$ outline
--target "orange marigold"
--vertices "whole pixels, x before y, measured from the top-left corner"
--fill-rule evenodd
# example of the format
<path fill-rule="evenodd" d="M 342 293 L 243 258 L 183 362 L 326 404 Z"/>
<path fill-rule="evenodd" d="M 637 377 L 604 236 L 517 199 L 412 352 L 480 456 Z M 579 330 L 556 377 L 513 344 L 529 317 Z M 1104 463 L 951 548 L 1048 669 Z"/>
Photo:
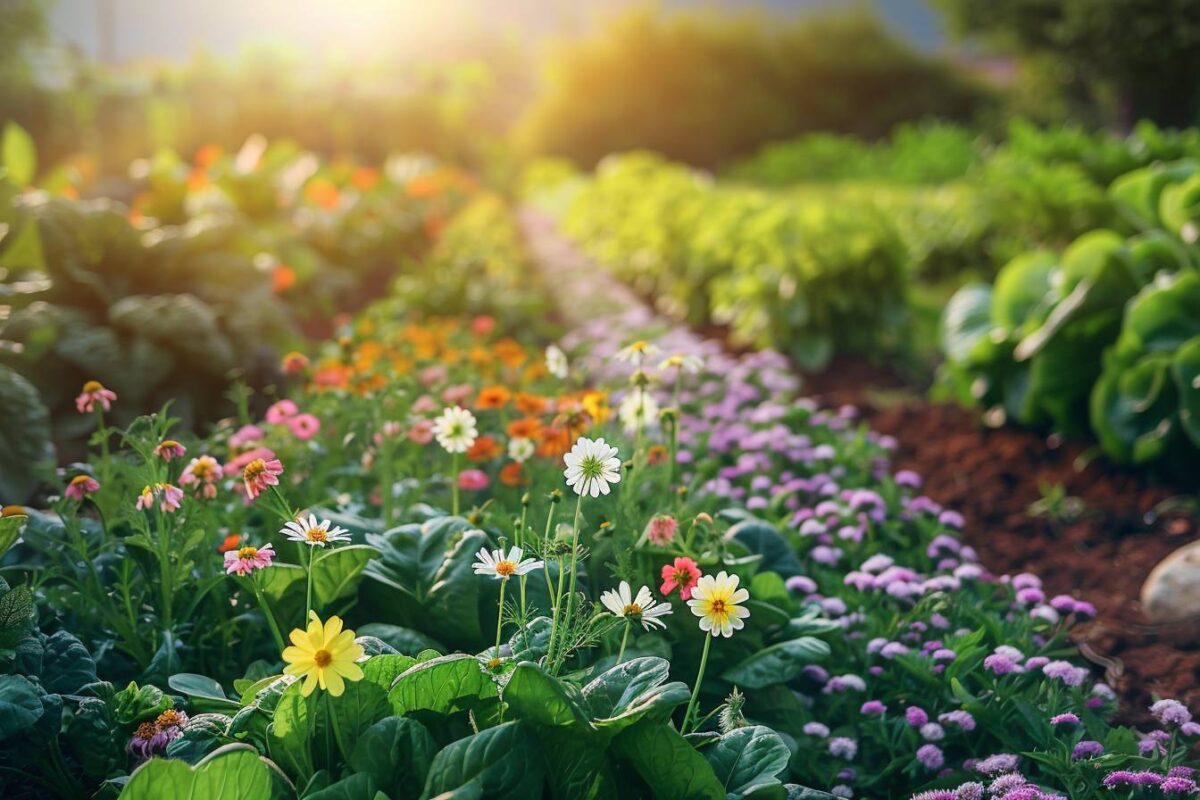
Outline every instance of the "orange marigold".
<path fill-rule="evenodd" d="M 504 465 L 499 472 L 498 478 L 501 483 L 507 486 L 514 487 L 520 486 L 526 483 L 522 464 L 515 462 L 511 462 Z"/>
<path fill-rule="evenodd" d="M 510 392 L 502 386 L 490 386 L 482 389 L 476 399 L 476 408 L 481 409 L 497 409 L 502 408 L 509 403 L 511 396 Z"/>
<path fill-rule="evenodd" d="M 503 451 L 502 445 L 492 436 L 484 435 L 476 438 L 475 443 L 467 450 L 467 458 L 472 461 L 488 461 L 501 455 Z"/>
<path fill-rule="evenodd" d="M 537 418 L 531 417 L 526 417 L 510 422 L 507 429 L 508 435 L 513 438 L 519 438 L 536 439 L 541 429 L 541 422 Z"/>

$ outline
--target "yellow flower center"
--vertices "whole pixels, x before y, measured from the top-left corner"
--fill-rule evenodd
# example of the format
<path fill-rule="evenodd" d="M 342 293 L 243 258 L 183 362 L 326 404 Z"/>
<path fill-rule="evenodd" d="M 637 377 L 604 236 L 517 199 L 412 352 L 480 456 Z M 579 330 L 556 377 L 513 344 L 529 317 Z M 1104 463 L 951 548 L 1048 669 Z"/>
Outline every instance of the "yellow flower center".
<path fill-rule="evenodd" d="M 160 445 L 161 448 L 166 449 L 171 449 L 180 447 L 179 443 L 174 440 L 164 440 Z"/>
<path fill-rule="evenodd" d="M 74 477 L 71 481 L 71 485 L 78 485 L 85 484 L 90 478 L 86 475 L 79 475 Z"/>
<path fill-rule="evenodd" d="M 136 732 L 136 737 L 140 739 L 149 740 L 153 738 L 157 732 L 157 727 L 155 723 L 145 722 L 139 725 Z"/>
<path fill-rule="evenodd" d="M 244 471 L 244 479 L 252 482 L 266 472 L 266 465 L 264 459 L 254 459 L 245 466 Z"/>
<path fill-rule="evenodd" d="M 640 340 L 635 342 L 631 345 L 631 350 L 638 352 L 644 352 L 648 347 L 648 342 L 644 340 Z"/>
<path fill-rule="evenodd" d="M 93 380 L 88 380 L 83 387 L 83 392 L 89 394 L 101 391 L 104 387 L 99 381 Z"/>
<path fill-rule="evenodd" d="M 690 581 L 691 573 L 685 569 L 675 569 L 675 580 L 677 583 L 686 585 Z"/>
<path fill-rule="evenodd" d="M 510 577 L 516 573 L 517 565 L 515 562 L 507 560 L 501 560 L 496 565 L 495 570 L 497 575 L 506 578 Z"/>
<path fill-rule="evenodd" d="M 725 614 L 727 610 L 725 601 L 721 599 L 718 599 L 711 601 L 710 608 L 712 614 L 717 615 L 721 615 Z"/>
<path fill-rule="evenodd" d="M 319 527 L 309 528 L 306 532 L 306 537 L 309 542 L 319 542 L 323 543 L 327 541 L 327 532 L 323 529 Z"/>
<path fill-rule="evenodd" d="M 632 616 L 637 617 L 642 615 L 643 611 L 642 607 L 636 603 L 631 603 L 625 607 L 622 614 L 625 616 Z"/>
<path fill-rule="evenodd" d="M 247 547 L 243 547 L 238 550 L 238 555 L 239 559 L 251 559 L 257 556 L 258 550 L 256 547 L 248 546 Z"/>
<path fill-rule="evenodd" d="M 182 722 L 182 718 L 177 710 L 169 709 L 161 713 L 155 721 L 161 727 L 166 727 L 177 726 Z"/>
<path fill-rule="evenodd" d="M 332 655 L 328 650 L 320 649 L 315 652 L 313 656 L 314 663 L 320 668 L 324 668 L 329 666 L 333 659 Z"/>

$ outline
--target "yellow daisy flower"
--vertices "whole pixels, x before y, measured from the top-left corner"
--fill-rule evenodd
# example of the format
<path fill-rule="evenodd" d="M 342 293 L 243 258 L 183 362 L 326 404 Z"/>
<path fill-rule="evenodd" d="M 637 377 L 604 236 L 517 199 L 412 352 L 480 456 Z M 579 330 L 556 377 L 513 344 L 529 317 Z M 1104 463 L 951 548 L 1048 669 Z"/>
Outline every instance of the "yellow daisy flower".
<path fill-rule="evenodd" d="M 302 696 L 308 697 L 318 685 L 335 697 L 343 694 L 345 681 L 357 682 L 363 678 L 363 672 L 355 662 L 365 654 L 363 648 L 354 642 L 354 631 L 342 629 L 343 623 L 339 616 L 333 616 L 323 624 L 314 610 L 310 612 L 310 621 L 307 630 L 293 629 L 290 636 L 293 645 L 284 649 L 282 656 L 287 665 L 284 669 L 285 674 L 305 679 L 301 689 Z"/>
<path fill-rule="evenodd" d="M 724 570 L 715 576 L 707 575 L 701 577 L 692 591 L 692 598 L 687 602 L 693 613 L 698 617 L 701 630 L 716 636 L 731 637 L 734 630 L 740 629 L 744 626 L 743 619 L 749 616 L 749 610 L 741 606 L 750 598 L 747 590 L 739 587 L 739 578 L 736 574 L 728 575 Z"/>

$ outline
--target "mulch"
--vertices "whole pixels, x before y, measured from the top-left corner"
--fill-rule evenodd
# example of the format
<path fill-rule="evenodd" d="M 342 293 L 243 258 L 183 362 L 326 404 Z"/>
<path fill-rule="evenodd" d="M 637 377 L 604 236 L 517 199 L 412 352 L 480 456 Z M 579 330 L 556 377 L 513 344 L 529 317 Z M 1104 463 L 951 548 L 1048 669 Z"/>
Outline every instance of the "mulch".
<path fill-rule="evenodd" d="M 924 492 L 965 516 L 964 538 L 977 549 L 985 566 L 996 573 L 1033 572 L 1042 578 L 1048 595 L 1063 593 L 1094 603 L 1099 613 L 1095 621 L 1075 627 L 1072 637 L 1122 697 L 1121 721 L 1133 724 L 1149 724 L 1146 707 L 1159 697 L 1173 697 L 1200 708 L 1200 621 L 1154 627 L 1143 615 L 1138 598 L 1143 580 L 1163 557 L 1200 536 L 1200 517 L 1161 504 L 1187 495 L 1184 489 L 1097 457 L 1087 443 L 1066 443 L 1015 427 L 989 428 L 982 424 L 979 413 L 953 404 L 927 403 L 923 393 L 884 369 L 862 361 L 841 360 L 819 375 L 807 376 L 807 392 L 826 405 L 858 405 L 871 427 L 898 440 L 895 467 L 915 470 L 925 478 Z M 1029 507 L 1043 496 L 1043 488 L 1060 485 L 1083 502 L 1083 513 L 1073 522 L 1030 515 Z"/>

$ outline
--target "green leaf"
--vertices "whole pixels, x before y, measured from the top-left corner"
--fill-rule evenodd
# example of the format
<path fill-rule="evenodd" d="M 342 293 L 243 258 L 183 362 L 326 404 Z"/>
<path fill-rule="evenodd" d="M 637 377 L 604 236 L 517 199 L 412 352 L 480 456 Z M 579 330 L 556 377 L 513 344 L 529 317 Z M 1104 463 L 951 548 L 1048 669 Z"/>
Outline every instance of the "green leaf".
<path fill-rule="evenodd" d="M 615 754 L 632 765 L 653 792 L 653 796 L 662 800 L 720 800 L 725 798 L 725 791 L 709 762 L 676 731 L 667 725 L 646 720 L 626 730 L 614 739 L 612 748 Z"/>
<path fill-rule="evenodd" d="M 2 146 L 2 159 L 6 177 L 19 187 L 24 188 L 33 183 L 37 173 L 37 155 L 36 146 L 31 135 L 15 122 L 9 121 L 4 127 Z"/>
<path fill-rule="evenodd" d="M 375 800 L 377 796 L 377 782 L 373 775 L 366 773 L 358 773 L 345 778 L 322 789 L 304 795 L 304 800 Z"/>
<path fill-rule="evenodd" d="M 368 623 L 357 628 L 358 634 L 362 636 L 371 636 L 379 639 L 402 654 L 413 656 L 422 651 L 431 649 L 442 652 L 446 650 L 445 646 L 433 639 L 415 630 L 400 626 L 381 623 Z"/>
<path fill-rule="evenodd" d="M 111 704 L 114 719 L 118 724 L 132 726 L 151 719 L 172 706 L 172 699 L 152 684 L 140 687 L 136 682 L 130 682 L 127 687 L 114 695 Z"/>
<path fill-rule="evenodd" d="M 511 674 L 502 693 L 502 699 L 514 717 L 542 725 L 563 726 L 577 723 L 588 724 L 587 718 L 576 699 L 569 695 L 564 684 L 532 662 L 519 663 Z"/>
<path fill-rule="evenodd" d="M 98 680 L 95 662 L 85 646 L 74 636 L 66 631 L 57 631 L 46 639 L 42 673 L 39 677 L 43 688 L 48 692 L 58 694 L 77 694 L 81 688 Z"/>
<path fill-rule="evenodd" d="M 348 750 L 361 732 L 386 716 L 390 711 L 387 695 L 387 689 L 377 683 L 365 680 L 354 682 L 347 682 L 342 695 L 335 698 L 329 698 L 331 711 L 335 721 L 334 729 L 339 739 Z"/>
<path fill-rule="evenodd" d="M 365 681 L 375 684 L 383 688 L 385 692 L 389 691 L 398 676 L 416 664 L 417 660 L 412 656 L 392 654 L 381 654 L 373 656 L 360 665 L 363 670 Z"/>
<path fill-rule="evenodd" d="M 0 742 L 28 730 L 40 719 L 44 711 L 39 689 L 22 675 L 1 675 L 0 680 Z"/>
<path fill-rule="evenodd" d="M 978 342 L 989 334 L 992 327 L 992 288 L 985 284 L 973 283 L 960 288 L 948 303 L 942 317 L 940 338 L 942 350 L 951 362 L 966 362 Z"/>
<path fill-rule="evenodd" d="M 177 673 L 168 679 L 168 686 L 175 691 L 188 696 L 228 703 L 234 705 L 239 705 L 236 701 L 232 700 L 226 696 L 221 686 L 217 681 L 202 675 L 187 673 Z"/>
<path fill-rule="evenodd" d="M 0 453 L 5 454 L 0 460 L 0 494 L 9 503 L 23 502 L 38 485 L 40 468 L 54 462 L 54 452 L 50 437 L 49 412 L 32 384 L 10 368 L 0 365 L 0 428 Z"/>
<path fill-rule="evenodd" d="M 542 760 L 537 749 L 537 740 L 523 722 L 508 722 L 451 743 L 433 759 L 422 796 L 426 798 L 488 798 L 492 800 L 521 800 L 541 796 L 544 782 Z"/>
<path fill-rule="evenodd" d="M 802 574 L 804 570 L 796 556 L 795 551 L 775 526 L 761 520 L 751 518 L 733 525 L 725 534 L 726 539 L 736 541 L 743 545 L 752 553 L 761 554 L 765 565 L 771 570 L 785 577 Z"/>
<path fill-rule="evenodd" d="M 22 584 L 0 595 L 0 648 L 12 648 L 32 632 L 35 613 L 33 596 L 27 585 Z"/>
<path fill-rule="evenodd" d="M 302 682 L 296 681 L 287 686 L 275 707 L 267 738 L 269 755 L 284 768 L 287 773 L 305 780 L 313 774 L 313 762 L 308 742 L 317 736 L 319 713 L 310 699 L 302 696 L 300 690 Z"/>
<path fill-rule="evenodd" d="M 826 658 L 830 653 L 830 647 L 826 642 L 812 637 L 802 637 L 773 645 L 757 652 L 725 671 L 721 677 L 725 680 L 747 689 L 761 689 L 776 683 L 787 683 L 800 675 L 807 664 Z"/>
<path fill-rule="evenodd" d="M 782 738 L 772 730 L 763 726 L 750 726 L 736 729 L 721 736 L 717 742 L 705 750 L 704 756 L 725 788 L 727 797 L 743 797 L 761 788 L 780 785 L 779 775 L 787 769 L 790 753 Z"/>
<path fill-rule="evenodd" d="M 1184 343 L 1175 354 L 1172 367 L 1180 402 L 1179 413 L 1182 426 L 1194 445 L 1200 449 L 1200 335 Z"/>
<path fill-rule="evenodd" d="M 28 518 L 26 515 L 15 515 L 6 517 L 0 517 L 0 559 L 16 541 L 24 527 Z M 0 623 L 0 629 L 4 626 Z"/>
<path fill-rule="evenodd" d="M 349 765 L 355 772 L 372 774 L 378 787 L 394 800 L 407 800 L 419 797 L 437 750 L 437 744 L 423 725 L 411 718 L 393 716 L 379 721 L 361 733 L 348 760 Z"/>
<path fill-rule="evenodd" d="M 312 566 L 313 590 L 317 604 L 327 606 L 339 599 L 349 596 L 355 592 L 362 577 L 362 573 L 368 562 L 380 554 L 376 548 L 366 545 L 349 545 L 326 552 L 314 559 Z"/>
<path fill-rule="evenodd" d="M 417 710 L 428 710 L 443 713 L 478 707 L 482 702 L 498 697 L 496 684 L 486 672 L 483 664 L 472 655 L 454 654 L 433 659 L 413 666 L 397 678 L 388 696 L 394 713 L 401 715 Z"/>
<path fill-rule="evenodd" d="M 647 716 L 664 719 L 669 716 L 672 710 L 690 699 L 690 689 L 680 682 L 667 683 L 670 665 L 667 660 L 656 657 L 639 657 L 610 668 L 585 686 L 582 693 L 594 725 L 615 732 L 625 728 Z"/>
<path fill-rule="evenodd" d="M 272 798 L 281 784 L 287 786 L 286 779 L 270 761 L 259 756 L 253 747 L 243 744 L 230 744 L 218 749 L 192 767 L 182 761 L 157 758 L 150 759 L 135 770 L 120 795 L 120 800 L 160 800 L 164 798 L 187 798 L 191 800 L 241 800 L 245 798 Z"/>

